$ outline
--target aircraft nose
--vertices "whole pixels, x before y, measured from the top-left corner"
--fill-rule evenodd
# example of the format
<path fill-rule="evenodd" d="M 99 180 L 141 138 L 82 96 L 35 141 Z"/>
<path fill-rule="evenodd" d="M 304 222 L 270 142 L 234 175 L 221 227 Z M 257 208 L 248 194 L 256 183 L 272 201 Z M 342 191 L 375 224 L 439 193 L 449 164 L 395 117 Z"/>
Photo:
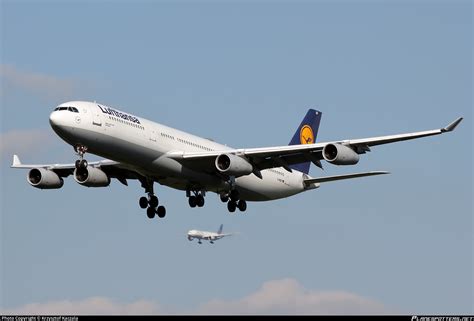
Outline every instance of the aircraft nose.
<path fill-rule="evenodd" d="M 68 114 L 62 111 L 53 111 L 50 115 L 49 119 L 50 125 L 54 131 L 58 134 L 62 133 L 70 126 L 70 122 L 68 119 Z"/>
<path fill-rule="evenodd" d="M 51 126 L 54 127 L 59 125 L 60 117 L 60 116 L 57 111 L 53 111 L 50 115 L 49 120 Z"/>

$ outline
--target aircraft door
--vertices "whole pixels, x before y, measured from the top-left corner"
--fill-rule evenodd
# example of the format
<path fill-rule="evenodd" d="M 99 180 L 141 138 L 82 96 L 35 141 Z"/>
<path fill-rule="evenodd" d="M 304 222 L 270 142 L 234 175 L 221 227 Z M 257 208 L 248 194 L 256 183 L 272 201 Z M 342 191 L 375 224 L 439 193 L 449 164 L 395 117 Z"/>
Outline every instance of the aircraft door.
<path fill-rule="evenodd" d="M 101 110 L 100 112 L 99 108 L 96 108 L 93 114 L 93 120 L 92 124 L 98 126 L 102 126 L 102 119 Z"/>
<path fill-rule="evenodd" d="M 155 130 L 152 130 L 152 131 L 149 138 L 150 140 L 151 141 L 156 142 L 156 135 Z"/>

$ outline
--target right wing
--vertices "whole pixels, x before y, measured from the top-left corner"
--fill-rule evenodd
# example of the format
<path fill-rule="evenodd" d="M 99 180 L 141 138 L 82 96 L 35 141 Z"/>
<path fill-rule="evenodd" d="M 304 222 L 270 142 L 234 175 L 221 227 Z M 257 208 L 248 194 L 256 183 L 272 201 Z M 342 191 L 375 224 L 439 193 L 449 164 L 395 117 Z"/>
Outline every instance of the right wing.
<path fill-rule="evenodd" d="M 271 147 L 243 149 L 235 149 L 207 152 L 191 152 L 175 151 L 167 153 L 167 156 L 176 160 L 186 166 L 191 168 L 209 173 L 217 173 L 214 163 L 217 156 L 226 153 L 233 154 L 247 159 L 254 166 L 254 174 L 258 175 L 260 170 L 277 167 L 283 167 L 291 172 L 289 165 L 296 164 L 308 161 L 312 161 L 316 166 L 321 167 L 321 162 L 324 158 L 322 154 L 323 148 L 329 144 L 339 144 L 350 148 L 358 154 L 363 154 L 370 151 L 370 147 L 385 144 L 431 136 L 453 131 L 456 127 L 464 118 L 460 117 L 445 127 L 439 129 L 401 134 L 358 139 L 353 139 L 319 143 Z"/>
<path fill-rule="evenodd" d="M 220 237 L 230 236 L 234 234 L 232 233 L 227 233 L 225 234 L 219 234 L 219 238 Z"/>

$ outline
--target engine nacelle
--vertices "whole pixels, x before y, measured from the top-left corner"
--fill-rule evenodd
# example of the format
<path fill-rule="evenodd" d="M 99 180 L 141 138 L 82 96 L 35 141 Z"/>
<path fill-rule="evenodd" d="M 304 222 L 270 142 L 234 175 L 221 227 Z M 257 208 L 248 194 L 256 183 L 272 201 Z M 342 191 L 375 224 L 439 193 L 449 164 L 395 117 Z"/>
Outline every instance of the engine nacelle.
<path fill-rule="evenodd" d="M 84 186 L 91 187 L 104 187 L 110 185 L 110 178 L 101 170 L 97 168 L 91 167 L 90 166 L 86 168 L 75 169 L 74 174 L 74 178 L 76 182 Z"/>
<path fill-rule="evenodd" d="M 359 155 L 355 151 L 348 147 L 340 144 L 327 144 L 322 151 L 323 158 L 330 163 L 337 165 L 353 165 L 358 163 L 359 159 Z"/>
<path fill-rule="evenodd" d="M 216 157 L 215 164 L 216 168 L 222 173 L 231 176 L 240 176 L 247 175 L 253 172 L 253 166 L 247 161 L 243 158 L 232 154 L 222 154 Z"/>
<path fill-rule="evenodd" d="M 29 184 L 36 188 L 45 189 L 58 189 L 62 187 L 64 183 L 63 179 L 60 177 L 53 171 L 42 168 L 34 168 L 29 171 L 27 178 Z"/>

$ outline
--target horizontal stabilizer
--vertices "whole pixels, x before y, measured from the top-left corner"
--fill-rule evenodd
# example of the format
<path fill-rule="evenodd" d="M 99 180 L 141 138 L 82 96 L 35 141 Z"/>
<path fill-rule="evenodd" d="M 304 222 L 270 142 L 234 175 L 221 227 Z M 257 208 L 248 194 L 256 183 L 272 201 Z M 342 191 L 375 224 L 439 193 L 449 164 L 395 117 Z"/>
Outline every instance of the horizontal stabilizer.
<path fill-rule="evenodd" d="M 389 172 L 383 171 L 374 171 L 370 172 L 366 172 L 343 175 L 331 176 L 317 178 L 313 178 L 305 179 L 304 182 L 306 186 L 307 186 L 314 183 L 321 183 L 340 180 L 356 178 L 361 177 L 372 176 L 376 175 L 389 174 Z"/>

